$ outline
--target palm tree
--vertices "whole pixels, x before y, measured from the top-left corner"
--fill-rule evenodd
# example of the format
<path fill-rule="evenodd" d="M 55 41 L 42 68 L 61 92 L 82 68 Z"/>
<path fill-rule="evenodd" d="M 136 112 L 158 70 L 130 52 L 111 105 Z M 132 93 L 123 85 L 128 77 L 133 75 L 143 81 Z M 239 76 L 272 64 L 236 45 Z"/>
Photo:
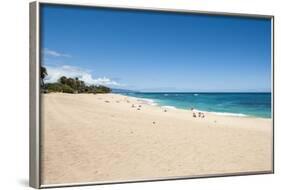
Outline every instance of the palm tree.
<path fill-rule="evenodd" d="M 63 76 L 59 79 L 59 82 L 62 84 L 66 84 L 67 82 L 67 77 Z"/>
<path fill-rule="evenodd" d="M 41 66 L 40 70 L 40 74 L 41 84 L 43 88 L 44 86 L 44 79 L 48 74 L 47 73 L 47 69 L 45 67 Z"/>
<path fill-rule="evenodd" d="M 75 77 L 74 85 L 76 86 L 74 86 L 75 88 L 74 87 L 75 93 L 79 93 L 80 87 L 80 81 L 78 77 Z"/>

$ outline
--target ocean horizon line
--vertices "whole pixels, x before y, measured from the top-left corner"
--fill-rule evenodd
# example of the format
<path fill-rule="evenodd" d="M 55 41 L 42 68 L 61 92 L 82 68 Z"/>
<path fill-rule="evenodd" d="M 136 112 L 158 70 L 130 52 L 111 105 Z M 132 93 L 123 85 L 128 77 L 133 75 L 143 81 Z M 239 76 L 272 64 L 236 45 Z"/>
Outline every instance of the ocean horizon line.
<path fill-rule="evenodd" d="M 127 90 L 131 92 L 126 92 L 128 93 L 203 93 L 201 94 L 206 93 L 272 93 L 271 91 L 267 92 L 267 91 L 256 92 L 250 91 L 252 92 L 240 91 L 242 92 L 235 91 L 231 92 L 233 91 L 222 92 L 224 91 L 216 91 L 218 92 L 212 91 L 203 91 L 205 92 L 197 91 L 141 91 L 133 90 Z M 124 93 L 126 93 L 125 91 Z"/>

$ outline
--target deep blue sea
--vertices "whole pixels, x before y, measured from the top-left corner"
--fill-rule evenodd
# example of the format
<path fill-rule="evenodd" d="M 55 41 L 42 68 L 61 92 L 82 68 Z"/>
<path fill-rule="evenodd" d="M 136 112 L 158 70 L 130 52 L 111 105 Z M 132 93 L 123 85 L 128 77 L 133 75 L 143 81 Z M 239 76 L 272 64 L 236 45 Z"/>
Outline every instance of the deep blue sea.
<path fill-rule="evenodd" d="M 147 93 L 132 92 L 128 93 L 122 93 L 122 94 L 135 97 L 140 98 L 148 99 L 161 106 L 171 106 L 176 108 L 185 109 L 189 109 L 193 108 L 197 110 L 212 112 L 223 115 L 243 116 L 258 117 L 267 118 L 271 118 L 271 93 L 175 93 L 177 92 L 169 93 Z"/>

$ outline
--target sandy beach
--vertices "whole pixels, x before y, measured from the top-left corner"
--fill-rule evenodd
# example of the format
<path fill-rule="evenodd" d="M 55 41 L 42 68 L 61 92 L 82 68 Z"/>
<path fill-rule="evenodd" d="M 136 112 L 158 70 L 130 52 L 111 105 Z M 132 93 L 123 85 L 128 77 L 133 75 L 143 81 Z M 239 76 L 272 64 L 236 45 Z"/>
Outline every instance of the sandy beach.
<path fill-rule="evenodd" d="M 272 167 L 272 119 L 244 117 L 222 116 L 209 113 L 205 113 L 205 118 L 194 118 L 190 110 L 173 109 L 152 105 L 145 101 L 134 98 L 116 94 L 75 94 L 51 93 L 42 95 L 42 160 L 41 164 L 43 184 L 55 184 L 89 182 L 136 180 L 169 177 L 243 172 L 270 171 Z"/>

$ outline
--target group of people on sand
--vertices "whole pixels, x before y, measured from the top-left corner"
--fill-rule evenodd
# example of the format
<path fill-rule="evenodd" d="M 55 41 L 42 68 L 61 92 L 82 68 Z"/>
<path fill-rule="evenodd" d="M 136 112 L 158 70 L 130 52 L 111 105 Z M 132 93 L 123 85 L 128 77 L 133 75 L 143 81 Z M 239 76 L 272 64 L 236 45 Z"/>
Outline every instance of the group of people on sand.
<path fill-rule="evenodd" d="M 192 113 L 193 111 L 193 116 L 194 118 L 198 117 L 201 118 L 205 118 L 205 114 L 204 113 L 199 111 L 200 112 L 195 112 L 195 109 L 193 108 L 191 108 Z"/>
<path fill-rule="evenodd" d="M 142 105 L 141 107 L 141 105 L 135 106 L 133 103 L 131 107 L 133 108 L 137 107 L 137 110 L 141 110 Z"/>

